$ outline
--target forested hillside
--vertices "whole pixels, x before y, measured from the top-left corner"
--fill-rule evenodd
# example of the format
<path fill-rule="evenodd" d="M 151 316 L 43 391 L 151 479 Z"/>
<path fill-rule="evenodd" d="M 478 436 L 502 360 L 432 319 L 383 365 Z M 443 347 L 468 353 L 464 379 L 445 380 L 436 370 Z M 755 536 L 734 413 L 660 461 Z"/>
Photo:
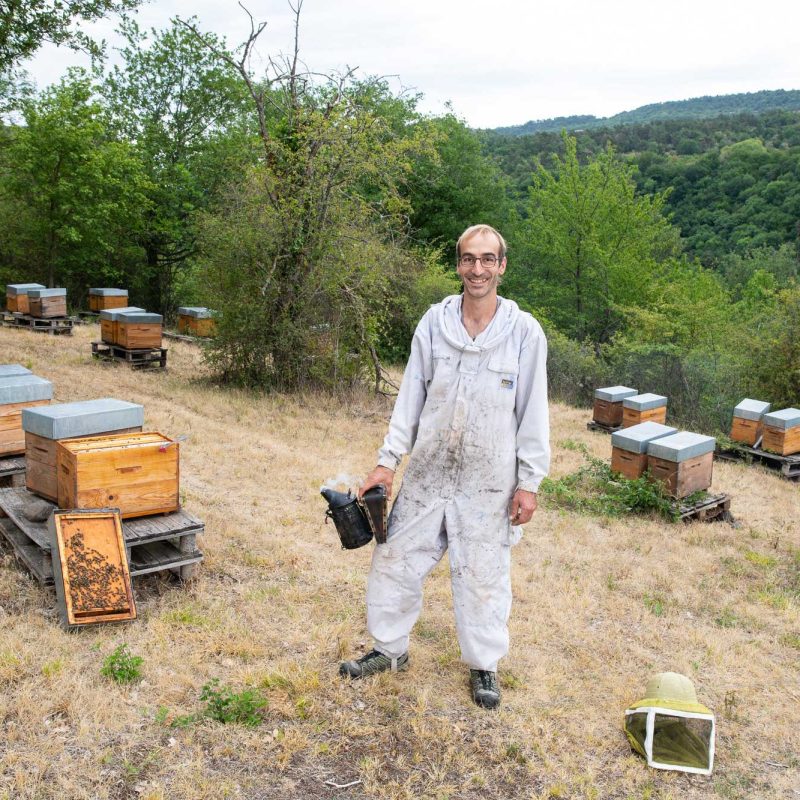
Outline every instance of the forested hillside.
<path fill-rule="evenodd" d="M 541 132 L 559 132 L 564 129 L 572 132 L 589 129 L 641 123 L 659 120 L 688 119 L 704 119 L 727 114 L 760 113 L 772 110 L 800 110 L 800 90 L 777 90 L 716 96 L 706 96 L 684 100 L 649 104 L 630 111 L 621 112 L 610 117 L 596 117 L 592 115 L 578 115 L 534 121 L 519 125 L 495 128 L 491 132 L 508 136 L 521 136 Z"/>

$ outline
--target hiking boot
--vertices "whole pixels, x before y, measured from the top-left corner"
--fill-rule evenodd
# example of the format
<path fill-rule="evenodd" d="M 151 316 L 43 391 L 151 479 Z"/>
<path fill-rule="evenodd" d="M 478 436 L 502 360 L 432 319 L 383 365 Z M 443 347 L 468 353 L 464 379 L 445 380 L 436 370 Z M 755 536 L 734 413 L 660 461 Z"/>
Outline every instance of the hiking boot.
<path fill-rule="evenodd" d="M 342 662 L 339 668 L 339 674 L 344 677 L 349 677 L 353 679 L 358 679 L 389 670 L 394 672 L 407 670 L 409 661 L 408 652 L 397 658 L 392 658 L 374 649 L 358 659 Z"/>
<path fill-rule="evenodd" d="M 470 669 L 470 682 L 473 699 L 478 706 L 489 709 L 494 709 L 499 706 L 501 695 L 496 672 Z"/>

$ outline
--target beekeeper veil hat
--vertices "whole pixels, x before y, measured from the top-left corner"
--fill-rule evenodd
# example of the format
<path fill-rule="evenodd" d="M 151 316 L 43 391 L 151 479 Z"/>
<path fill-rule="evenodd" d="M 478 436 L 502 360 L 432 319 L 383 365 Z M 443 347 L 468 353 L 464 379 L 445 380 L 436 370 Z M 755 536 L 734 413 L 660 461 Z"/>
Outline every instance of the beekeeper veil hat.
<path fill-rule="evenodd" d="M 666 769 L 708 775 L 712 772 L 714 755 L 715 721 L 713 713 L 705 706 L 699 703 L 692 681 L 685 676 L 674 672 L 664 672 L 653 676 L 648 683 L 645 692 L 645 697 L 628 708 L 625 713 L 625 731 L 633 749 L 645 757 L 649 766 L 660 769 Z"/>

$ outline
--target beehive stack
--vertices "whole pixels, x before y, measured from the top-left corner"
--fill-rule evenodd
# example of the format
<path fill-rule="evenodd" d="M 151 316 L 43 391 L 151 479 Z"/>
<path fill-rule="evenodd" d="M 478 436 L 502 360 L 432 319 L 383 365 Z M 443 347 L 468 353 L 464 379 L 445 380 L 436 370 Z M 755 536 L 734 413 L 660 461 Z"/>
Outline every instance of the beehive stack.
<path fill-rule="evenodd" d="M 25 369 L 25 373 L 0 376 L 0 456 L 18 455 L 25 452 L 25 437 L 22 425 L 22 410 L 50 404 L 53 394 L 51 382 L 36 376 Z M 6 367 L 26 369 L 17 365 L 3 365 Z"/>
<path fill-rule="evenodd" d="M 9 312 L 29 313 L 28 289 L 42 289 L 47 288 L 42 285 L 37 283 L 23 283 L 21 284 L 8 284 L 6 287 L 6 307 Z"/>
<path fill-rule="evenodd" d="M 126 311 L 118 314 L 116 318 L 115 340 L 114 344 L 129 350 L 138 349 L 156 348 L 161 346 L 162 338 L 162 315 L 141 311 Z"/>
<path fill-rule="evenodd" d="M 623 400 L 622 427 L 626 428 L 648 421 L 664 424 L 666 420 L 667 398 L 653 393 L 645 393 L 627 397 Z"/>
<path fill-rule="evenodd" d="M 771 409 L 771 403 L 746 398 L 734 408 L 730 437 L 734 441 L 746 444 L 754 447 L 757 441 L 762 437 L 763 429 L 763 416 Z"/>
<path fill-rule="evenodd" d="M 121 314 L 129 312 L 142 312 L 145 310 L 138 307 L 133 307 L 127 306 L 122 308 L 112 309 L 107 309 L 100 311 L 101 338 L 103 342 L 110 344 L 116 344 L 118 332 L 118 319 Z"/>
<path fill-rule="evenodd" d="M 45 408 L 24 409 L 22 415 L 22 426 L 25 432 L 26 476 L 26 485 L 29 490 L 53 502 L 58 501 L 57 458 L 57 446 L 60 441 L 97 435 L 141 431 L 144 419 L 143 406 L 110 398 L 104 398 L 96 400 L 52 405 Z"/>
<path fill-rule="evenodd" d="M 596 389 L 594 394 L 593 421 L 608 427 L 616 427 L 622 424 L 623 414 L 623 399 L 638 394 L 637 390 L 622 385 Z"/>
<path fill-rule="evenodd" d="M 788 408 L 764 414 L 763 419 L 763 428 L 762 449 L 777 453 L 784 456 L 800 453 L 800 409 L 794 408 Z"/>
<path fill-rule="evenodd" d="M 652 479 L 662 482 L 668 494 L 679 499 L 699 491 L 704 491 L 710 487 L 712 478 L 715 438 L 699 434 L 683 431 L 649 442 L 647 450 L 648 455 L 647 466 Z"/>
<path fill-rule="evenodd" d="M 128 290 L 116 288 L 89 288 L 89 311 L 99 312 L 107 309 L 128 308 Z"/>
<path fill-rule="evenodd" d="M 647 452 L 649 443 L 677 432 L 675 428 L 652 422 L 645 422 L 616 432 L 612 433 L 612 448 L 611 469 L 630 479 L 640 478 L 646 472 L 648 456 Z"/>
<path fill-rule="evenodd" d="M 66 316 L 67 311 L 66 300 L 66 296 L 67 292 L 65 288 L 61 288 L 41 289 L 35 288 L 28 291 L 29 314 L 33 317 L 47 319 Z"/>
<path fill-rule="evenodd" d="M 63 508 L 85 509 L 109 507 L 119 508 L 122 518 L 128 518 L 175 511 L 179 508 L 179 444 L 159 433 L 149 432 L 85 438 L 62 441 L 58 443 L 58 505 Z"/>
<path fill-rule="evenodd" d="M 213 312 L 207 308 L 203 307 L 179 307 L 178 312 L 178 331 L 179 333 L 202 337 L 210 337 L 214 335 L 215 331 L 215 322 Z"/>

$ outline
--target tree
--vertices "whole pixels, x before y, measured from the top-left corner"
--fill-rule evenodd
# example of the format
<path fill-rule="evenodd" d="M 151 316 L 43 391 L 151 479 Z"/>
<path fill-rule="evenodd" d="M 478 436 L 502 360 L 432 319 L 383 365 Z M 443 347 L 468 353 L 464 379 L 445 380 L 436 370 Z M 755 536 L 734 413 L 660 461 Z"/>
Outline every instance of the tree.
<path fill-rule="evenodd" d="M 144 0 L 5 0 L 0 13 L 0 73 L 10 70 L 22 60 L 30 56 L 45 42 L 66 46 L 75 50 L 83 50 L 94 56 L 99 56 L 103 48 L 86 34 L 75 27 L 76 21 L 90 22 L 112 14 L 122 13 L 140 5 Z"/>
<path fill-rule="evenodd" d="M 251 32 L 236 60 L 190 23 L 185 23 L 220 59 L 236 69 L 251 98 L 256 117 L 261 151 L 259 162 L 229 188 L 228 195 L 215 213 L 206 215 L 203 238 L 210 300 L 223 313 L 210 357 L 226 378 L 262 385 L 292 388 L 309 384 L 335 385 L 359 379 L 370 365 L 378 387 L 383 376 L 376 349 L 381 319 L 394 300 L 392 289 L 404 283 L 407 291 L 436 268 L 405 247 L 402 224 L 410 209 L 399 192 L 416 156 L 430 145 L 419 129 L 398 135 L 396 121 L 374 112 L 380 81 L 355 81 L 352 72 L 336 76 L 315 76 L 300 64 L 297 35 L 302 1 L 291 6 L 295 15 L 295 49 L 286 57 L 271 59 L 267 75 L 257 82 L 249 68 L 250 53 L 265 25 L 251 21 Z"/>
<path fill-rule="evenodd" d="M 9 256 L 19 274 L 54 285 L 63 285 L 82 297 L 90 284 L 116 281 L 129 274 L 139 257 L 134 239 L 147 205 L 147 180 L 130 146 L 111 137 L 100 106 L 93 98 L 92 82 L 83 70 L 74 70 L 57 85 L 22 104 L 25 125 L 14 130 L 4 151 L 5 166 L 0 187 L 4 201 L 1 206 Z"/>
<path fill-rule="evenodd" d="M 664 195 L 640 196 L 636 194 L 631 168 L 617 160 L 611 147 L 583 166 L 579 163 L 575 138 L 564 135 L 565 153 L 564 158 L 554 157 L 552 172 L 539 165 L 534 175 L 528 203 L 528 219 L 522 229 L 518 246 L 527 268 L 511 271 L 507 283 L 510 291 L 546 313 L 560 329 L 581 340 L 587 338 L 597 344 L 608 341 L 623 324 L 625 309 L 639 305 L 647 298 L 659 263 L 677 252 L 677 235 L 664 215 Z"/>
<path fill-rule="evenodd" d="M 433 138 L 435 149 L 434 154 L 419 159 L 409 180 L 408 195 L 412 210 L 411 223 L 416 235 L 423 241 L 434 245 L 451 247 L 469 225 L 484 222 L 505 232 L 510 214 L 510 207 L 505 178 L 491 161 L 483 155 L 479 136 L 451 113 L 443 116 L 425 120 L 419 123 Z"/>
<path fill-rule="evenodd" d="M 251 140 L 254 130 L 248 115 L 244 88 L 231 66 L 213 54 L 183 25 L 175 22 L 165 30 L 145 35 L 134 21 L 124 21 L 120 29 L 127 43 L 121 51 L 125 63 L 114 67 L 103 86 L 113 124 L 120 136 L 133 143 L 149 177 L 149 209 L 140 241 L 146 255 L 146 265 L 139 276 L 139 295 L 148 306 L 170 315 L 179 303 L 193 302 L 191 297 L 177 297 L 192 291 L 185 285 L 197 250 L 195 225 L 198 212 L 209 207 L 228 175 L 240 172 L 246 164 L 254 160 Z M 206 41 L 222 52 L 225 44 L 211 35 Z"/>

